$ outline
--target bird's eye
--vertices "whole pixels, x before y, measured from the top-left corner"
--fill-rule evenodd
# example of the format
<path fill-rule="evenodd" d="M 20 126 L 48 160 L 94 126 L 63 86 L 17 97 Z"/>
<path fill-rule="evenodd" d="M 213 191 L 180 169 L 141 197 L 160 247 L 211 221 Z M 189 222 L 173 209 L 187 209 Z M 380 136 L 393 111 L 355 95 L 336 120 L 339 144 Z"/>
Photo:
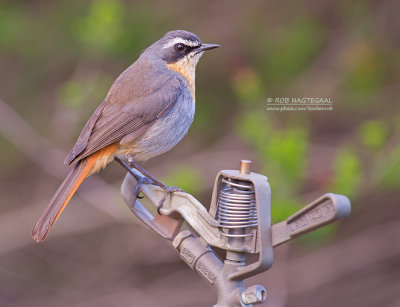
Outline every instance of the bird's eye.
<path fill-rule="evenodd" d="M 182 44 L 176 44 L 175 47 L 176 50 L 180 52 L 183 52 L 185 48 L 186 47 Z"/>

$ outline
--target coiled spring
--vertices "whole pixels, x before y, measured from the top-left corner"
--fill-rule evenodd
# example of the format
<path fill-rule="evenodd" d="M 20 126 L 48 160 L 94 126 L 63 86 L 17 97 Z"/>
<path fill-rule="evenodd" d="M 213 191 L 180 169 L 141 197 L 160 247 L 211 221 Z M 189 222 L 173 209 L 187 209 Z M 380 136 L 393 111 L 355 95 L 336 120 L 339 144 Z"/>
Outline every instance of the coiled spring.
<path fill-rule="evenodd" d="M 246 237 L 254 235 L 249 228 L 257 227 L 258 223 L 257 212 L 255 197 L 255 193 L 251 184 L 233 182 L 227 178 L 223 178 L 222 183 L 226 185 L 220 192 L 219 196 L 217 214 L 217 219 L 220 224 L 220 234 L 229 237 Z"/>

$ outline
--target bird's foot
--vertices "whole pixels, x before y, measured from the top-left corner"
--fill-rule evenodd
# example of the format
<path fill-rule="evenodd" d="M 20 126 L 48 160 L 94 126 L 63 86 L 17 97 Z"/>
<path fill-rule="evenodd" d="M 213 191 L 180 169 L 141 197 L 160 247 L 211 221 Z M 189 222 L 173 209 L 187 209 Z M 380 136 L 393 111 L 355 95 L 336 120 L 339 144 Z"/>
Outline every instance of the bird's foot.
<path fill-rule="evenodd" d="M 145 177 L 141 177 L 137 182 L 136 186 L 134 191 L 136 198 L 141 199 L 144 197 L 142 196 L 140 196 L 140 189 L 142 184 L 151 184 L 153 183 L 149 178 Z"/>
<path fill-rule="evenodd" d="M 157 211 L 161 216 L 161 212 L 160 211 L 163 206 L 166 199 L 168 195 L 173 193 L 176 192 L 185 192 L 184 190 L 175 186 L 170 187 L 166 186 L 162 188 L 164 191 L 163 197 L 161 199 L 157 207 Z"/>
<path fill-rule="evenodd" d="M 128 163 L 127 165 L 124 161 L 117 157 L 116 160 L 124 167 L 137 179 L 137 184 L 135 188 L 135 196 L 140 199 L 141 197 L 139 196 L 140 192 L 140 186 L 143 184 L 153 184 L 158 186 L 165 191 L 157 207 L 157 212 L 161 215 L 160 211 L 168 195 L 175 192 L 185 192 L 184 190 L 179 188 L 175 186 L 169 187 L 157 179 L 147 171 L 140 166 L 136 163 L 134 161 L 132 157 L 127 157 Z M 133 173 L 130 167 L 137 169 L 144 177 L 138 176 L 137 174 Z"/>

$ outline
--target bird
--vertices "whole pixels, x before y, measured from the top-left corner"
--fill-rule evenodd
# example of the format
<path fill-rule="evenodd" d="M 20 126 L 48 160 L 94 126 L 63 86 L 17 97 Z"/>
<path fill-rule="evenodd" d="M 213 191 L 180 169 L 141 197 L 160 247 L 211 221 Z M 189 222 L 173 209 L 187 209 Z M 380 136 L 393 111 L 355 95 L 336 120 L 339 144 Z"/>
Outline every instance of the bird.
<path fill-rule="evenodd" d="M 103 101 L 95 110 L 85 125 L 78 138 L 76 143 L 66 157 L 65 163 L 72 166 L 72 169 L 53 196 L 49 203 L 40 216 L 32 231 L 32 237 L 37 242 L 44 240 L 58 218 L 84 179 L 104 168 L 116 158 L 122 158 L 134 163 L 141 163 L 170 150 L 185 136 L 193 121 L 195 110 L 195 72 L 197 63 L 205 51 L 220 47 L 216 44 L 204 44 L 196 34 L 183 30 L 175 30 L 166 33 L 163 37 L 151 45 L 141 53 L 137 60 L 118 76 L 110 88 L 108 93 Z"/>

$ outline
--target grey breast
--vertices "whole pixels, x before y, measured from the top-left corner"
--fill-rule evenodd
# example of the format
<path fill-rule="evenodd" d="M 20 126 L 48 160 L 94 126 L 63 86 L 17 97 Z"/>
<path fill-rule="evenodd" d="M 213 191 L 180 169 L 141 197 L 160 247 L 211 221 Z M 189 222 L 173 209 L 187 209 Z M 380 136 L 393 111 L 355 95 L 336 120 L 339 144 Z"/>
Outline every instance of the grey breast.
<path fill-rule="evenodd" d="M 185 135 L 190 127 L 193 121 L 195 110 L 195 102 L 187 86 L 182 86 L 176 102 L 172 108 L 162 117 L 155 121 L 155 122 L 137 141 L 135 148 L 134 158 L 138 161 L 144 161 L 168 151 L 174 147 Z M 183 80 L 182 84 L 186 84 L 186 80 L 180 76 Z"/>

